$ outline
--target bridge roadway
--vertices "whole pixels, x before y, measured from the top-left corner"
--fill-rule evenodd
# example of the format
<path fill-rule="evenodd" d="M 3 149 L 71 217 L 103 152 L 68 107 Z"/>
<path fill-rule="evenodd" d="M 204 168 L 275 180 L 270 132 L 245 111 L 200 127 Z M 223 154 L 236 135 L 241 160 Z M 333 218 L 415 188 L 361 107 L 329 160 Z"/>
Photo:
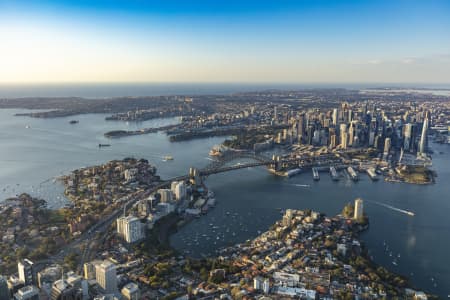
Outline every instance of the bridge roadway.
<path fill-rule="evenodd" d="M 87 258 L 90 246 L 90 242 L 98 234 L 104 233 L 119 216 L 123 211 L 125 207 L 131 207 L 139 200 L 148 197 L 151 193 L 155 192 L 159 189 L 170 186 L 171 182 L 190 179 L 189 175 L 182 175 L 165 180 L 145 190 L 140 189 L 132 194 L 122 198 L 118 201 L 126 201 L 123 205 L 108 216 L 100 220 L 86 231 L 80 235 L 54 255 L 49 258 L 35 262 L 36 266 L 54 263 L 61 260 L 74 249 L 87 241 L 86 245 L 81 257 L 80 266 L 84 264 L 85 259 Z M 250 153 L 243 153 L 231 157 L 227 157 L 222 161 L 216 161 L 209 166 L 199 170 L 199 174 L 203 177 L 215 174 L 252 167 L 263 166 L 269 166 L 276 163 L 280 165 L 286 164 L 297 163 L 299 167 L 310 167 L 316 165 L 323 166 L 329 164 L 333 165 L 340 162 L 336 156 L 327 154 L 316 157 L 306 156 L 275 161 L 262 156 L 258 156 Z M 234 159 L 249 158 L 257 161 L 239 164 L 231 166 L 222 166 Z"/>

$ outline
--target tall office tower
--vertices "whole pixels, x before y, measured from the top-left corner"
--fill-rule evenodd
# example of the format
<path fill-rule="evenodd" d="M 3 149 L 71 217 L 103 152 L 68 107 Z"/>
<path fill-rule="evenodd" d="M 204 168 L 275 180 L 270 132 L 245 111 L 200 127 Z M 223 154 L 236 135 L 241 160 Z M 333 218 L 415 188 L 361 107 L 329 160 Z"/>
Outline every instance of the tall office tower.
<path fill-rule="evenodd" d="M 357 220 L 361 219 L 363 216 L 363 200 L 359 198 L 355 200 L 354 207 L 354 219 Z"/>
<path fill-rule="evenodd" d="M 380 135 L 376 135 L 374 141 L 374 146 L 373 144 L 374 148 L 375 148 L 381 151 L 381 146 L 382 148 L 381 142 L 382 144 L 381 137 Z"/>
<path fill-rule="evenodd" d="M 298 135 L 301 136 L 303 139 L 304 133 L 304 116 L 303 114 L 299 116 L 299 119 L 297 125 L 298 129 L 297 127 Z"/>
<path fill-rule="evenodd" d="M 343 134 L 346 133 L 347 133 L 347 125 L 343 123 L 341 125 L 340 123 L 339 129 L 339 133 L 341 141 L 341 145 L 342 144 Z"/>
<path fill-rule="evenodd" d="M 273 117 L 273 120 L 276 122 L 278 120 L 278 116 L 277 107 L 275 104 L 274 109 L 273 115 L 274 113 Z"/>
<path fill-rule="evenodd" d="M 404 139 L 403 140 L 403 149 L 406 151 L 410 151 L 411 147 L 412 128 L 412 124 L 408 123 L 404 125 L 403 134 Z"/>
<path fill-rule="evenodd" d="M 330 142 L 329 147 L 330 149 L 334 149 L 336 146 L 336 135 L 334 134 L 330 136 Z"/>
<path fill-rule="evenodd" d="M 270 290 L 270 283 L 269 279 L 265 279 L 262 286 L 262 289 L 265 294 L 268 294 Z"/>
<path fill-rule="evenodd" d="M 353 122 L 351 123 L 350 124 L 348 135 L 349 139 L 348 137 L 348 146 L 353 146 L 354 137 L 355 133 L 355 125 Z"/>
<path fill-rule="evenodd" d="M 110 293 L 115 293 L 117 290 L 117 281 L 116 266 L 112 263 L 106 260 L 101 263 L 102 264 L 96 265 L 96 280 L 100 287 L 107 293 L 112 294 Z"/>
<path fill-rule="evenodd" d="M 172 181 L 171 188 L 172 193 L 177 201 L 185 199 L 186 195 L 186 186 L 184 182 L 182 181 L 179 182 L 175 181 L 173 183 Z"/>
<path fill-rule="evenodd" d="M 353 112 L 350 108 L 350 110 L 348 110 L 348 122 L 352 122 L 353 120 Z"/>
<path fill-rule="evenodd" d="M 315 130 L 313 134 L 313 145 L 317 145 L 316 146 L 320 144 L 320 132 L 319 130 Z"/>
<path fill-rule="evenodd" d="M 369 141 L 368 139 L 369 146 L 374 146 L 375 140 L 375 132 L 371 131 L 369 133 Z"/>
<path fill-rule="evenodd" d="M 172 200 L 173 193 L 172 192 L 170 189 L 159 189 L 158 192 L 159 193 L 161 197 L 160 200 L 162 203 L 171 202 Z"/>
<path fill-rule="evenodd" d="M 259 290 L 262 289 L 263 279 L 262 277 L 258 276 L 254 278 L 253 283 L 253 287 L 255 290 Z"/>
<path fill-rule="evenodd" d="M 18 262 L 18 269 L 19 279 L 26 285 L 32 285 L 34 282 L 34 271 L 33 262 L 27 259 L 23 259 Z"/>
<path fill-rule="evenodd" d="M 1 275 L 0 276 L 0 300 L 8 300 L 10 299 L 8 286 L 7 283 L 7 278 Z"/>
<path fill-rule="evenodd" d="M 391 138 L 387 138 L 385 139 L 384 148 L 384 155 L 388 155 L 391 147 Z"/>
<path fill-rule="evenodd" d="M 297 121 L 294 121 L 292 124 L 291 131 L 293 136 L 298 136 L 298 128 Z"/>
<path fill-rule="evenodd" d="M 313 136 L 314 130 L 314 128 L 311 124 L 309 127 L 308 125 L 307 134 L 307 143 L 308 145 L 312 145 Z"/>
<path fill-rule="evenodd" d="M 18 290 L 16 294 L 14 294 L 14 299 L 19 300 L 38 300 L 40 299 L 39 294 L 39 289 L 36 287 L 32 285 L 28 285 Z"/>
<path fill-rule="evenodd" d="M 338 109 L 334 108 L 336 109 L 333 109 L 332 118 L 333 125 L 336 126 L 338 122 Z"/>
<path fill-rule="evenodd" d="M 348 147 L 348 134 L 349 133 L 345 132 L 341 134 L 341 148 L 343 149 L 347 149 Z"/>
<path fill-rule="evenodd" d="M 140 291 L 138 285 L 135 283 L 132 282 L 127 284 L 122 288 L 121 293 L 125 299 L 130 300 L 139 300 L 140 298 Z"/>
<path fill-rule="evenodd" d="M 128 243 L 133 243 L 142 239 L 145 237 L 145 233 L 143 225 L 137 217 L 131 216 L 121 217 L 117 219 L 117 233 Z"/>
<path fill-rule="evenodd" d="M 425 155 L 425 153 L 427 149 L 427 140 L 428 124 L 429 120 L 428 119 L 428 113 L 426 113 L 425 118 L 423 124 L 421 136 L 419 146 L 419 155 Z"/>
<path fill-rule="evenodd" d="M 83 268 L 84 274 L 84 278 L 87 280 L 95 280 L 96 278 L 96 266 L 101 264 L 103 262 L 100 260 L 93 260 L 95 261 L 88 262 L 84 264 Z"/>

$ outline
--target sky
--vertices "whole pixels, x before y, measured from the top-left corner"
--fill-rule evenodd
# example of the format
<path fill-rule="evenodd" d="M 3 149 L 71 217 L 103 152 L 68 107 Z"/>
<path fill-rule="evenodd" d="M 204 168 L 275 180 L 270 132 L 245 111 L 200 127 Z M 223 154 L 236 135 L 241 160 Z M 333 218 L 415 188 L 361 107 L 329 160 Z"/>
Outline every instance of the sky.
<path fill-rule="evenodd" d="M 381 0 L 365 1 L 282 0 L 266 1 L 205 0 L 117 1 L 98 1 L 0 0 L 0 84 L 151 82 L 212 83 L 367 83 L 450 83 L 450 1 Z"/>

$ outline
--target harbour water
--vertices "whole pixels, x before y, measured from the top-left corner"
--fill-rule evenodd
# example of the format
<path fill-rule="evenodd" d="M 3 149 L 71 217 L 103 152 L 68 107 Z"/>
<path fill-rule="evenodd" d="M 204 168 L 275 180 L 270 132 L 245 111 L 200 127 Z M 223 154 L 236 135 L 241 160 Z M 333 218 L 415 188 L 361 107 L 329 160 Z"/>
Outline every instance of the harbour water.
<path fill-rule="evenodd" d="M 450 211 L 450 147 L 446 145 L 434 145 L 433 168 L 439 173 L 435 185 L 423 186 L 373 181 L 365 174 L 361 174 L 358 182 L 352 181 L 344 171 L 339 181 L 333 181 L 327 172 L 320 174 L 320 181 L 314 181 L 310 171 L 290 178 L 275 177 L 262 168 L 251 168 L 212 176 L 207 179 L 207 185 L 214 191 L 217 204 L 208 214 L 187 224 L 171 237 L 171 243 L 177 249 L 198 257 L 202 255 L 213 255 L 216 249 L 253 238 L 281 217 L 279 209 L 292 208 L 316 210 L 331 215 L 338 214 L 346 203 L 360 197 L 365 200 L 364 207 L 370 219 L 370 229 L 361 236 L 375 261 L 393 271 L 410 277 L 414 284 L 444 298 L 450 293 L 450 266 L 447 253 L 450 249 L 450 219 L 447 215 Z M 0 110 L 0 200 L 24 191 L 45 198 L 53 208 L 65 204 L 61 184 L 52 180 L 57 176 L 80 167 L 103 163 L 112 159 L 121 159 L 128 156 L 145 158 L 158 167 L 158 172 L 164 179 L 186 173 L 191 166 L 202 167 L 209 163 L 207 156 L 211 147 L 221 142 L 224 138 L 212 138 L 171 144 L 166 136 L 160 133 L 109 140 L 103 137 L 104 132 L 117 129 L 132 129 L 165 125 L 179 121 L 175 119 L 160 119 L 138 123 L 108 122 L 104 120 L 105 115 L 84 115 L 65 118 L 47 119 L 37 119 L 12 116 L 20 110 Z M 174 161 L 163 162 L 164 155 L 173 155 Z M 112 147 L 98 148 L 99 143 L 110 143 Z M 80 120 L 77 125 L 68 124 L 71 119 Z M 414 217 L 401 212 L 402 210 L 414 212 Z"/>

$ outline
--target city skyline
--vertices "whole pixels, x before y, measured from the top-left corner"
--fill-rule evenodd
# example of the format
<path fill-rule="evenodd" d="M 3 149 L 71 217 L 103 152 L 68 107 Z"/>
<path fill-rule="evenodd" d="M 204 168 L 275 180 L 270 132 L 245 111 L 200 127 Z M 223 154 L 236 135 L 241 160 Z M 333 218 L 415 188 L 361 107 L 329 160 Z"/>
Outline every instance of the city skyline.
<path fill-rule="evenodd" d="M 287 1 L 282 4 L 272 1 L 261 3 L 250 1 L 243 3 L 235 1 L 223 3 L 200 1 L 188 4 L 178 1 L 125 2 L 121 1 L 98 2 L 94 5 L 84 0 L 75 4 L 70 1 L 29 1 L 25 2 L 1 1 L 0 6 L 0 35 L 2 44 L 8 46 L 0 48 L 0 84 L 7 84 L 140 82 L 225 83 L 347 83 L 351 82 L 372 83 L 447 83 L 450 76 L 450 43 L 444 38 L 450 35 L 450 5 L 444 1 L 425 2 L 421 1 L 342 1 L 338 3 L 327 1 Z"/>

